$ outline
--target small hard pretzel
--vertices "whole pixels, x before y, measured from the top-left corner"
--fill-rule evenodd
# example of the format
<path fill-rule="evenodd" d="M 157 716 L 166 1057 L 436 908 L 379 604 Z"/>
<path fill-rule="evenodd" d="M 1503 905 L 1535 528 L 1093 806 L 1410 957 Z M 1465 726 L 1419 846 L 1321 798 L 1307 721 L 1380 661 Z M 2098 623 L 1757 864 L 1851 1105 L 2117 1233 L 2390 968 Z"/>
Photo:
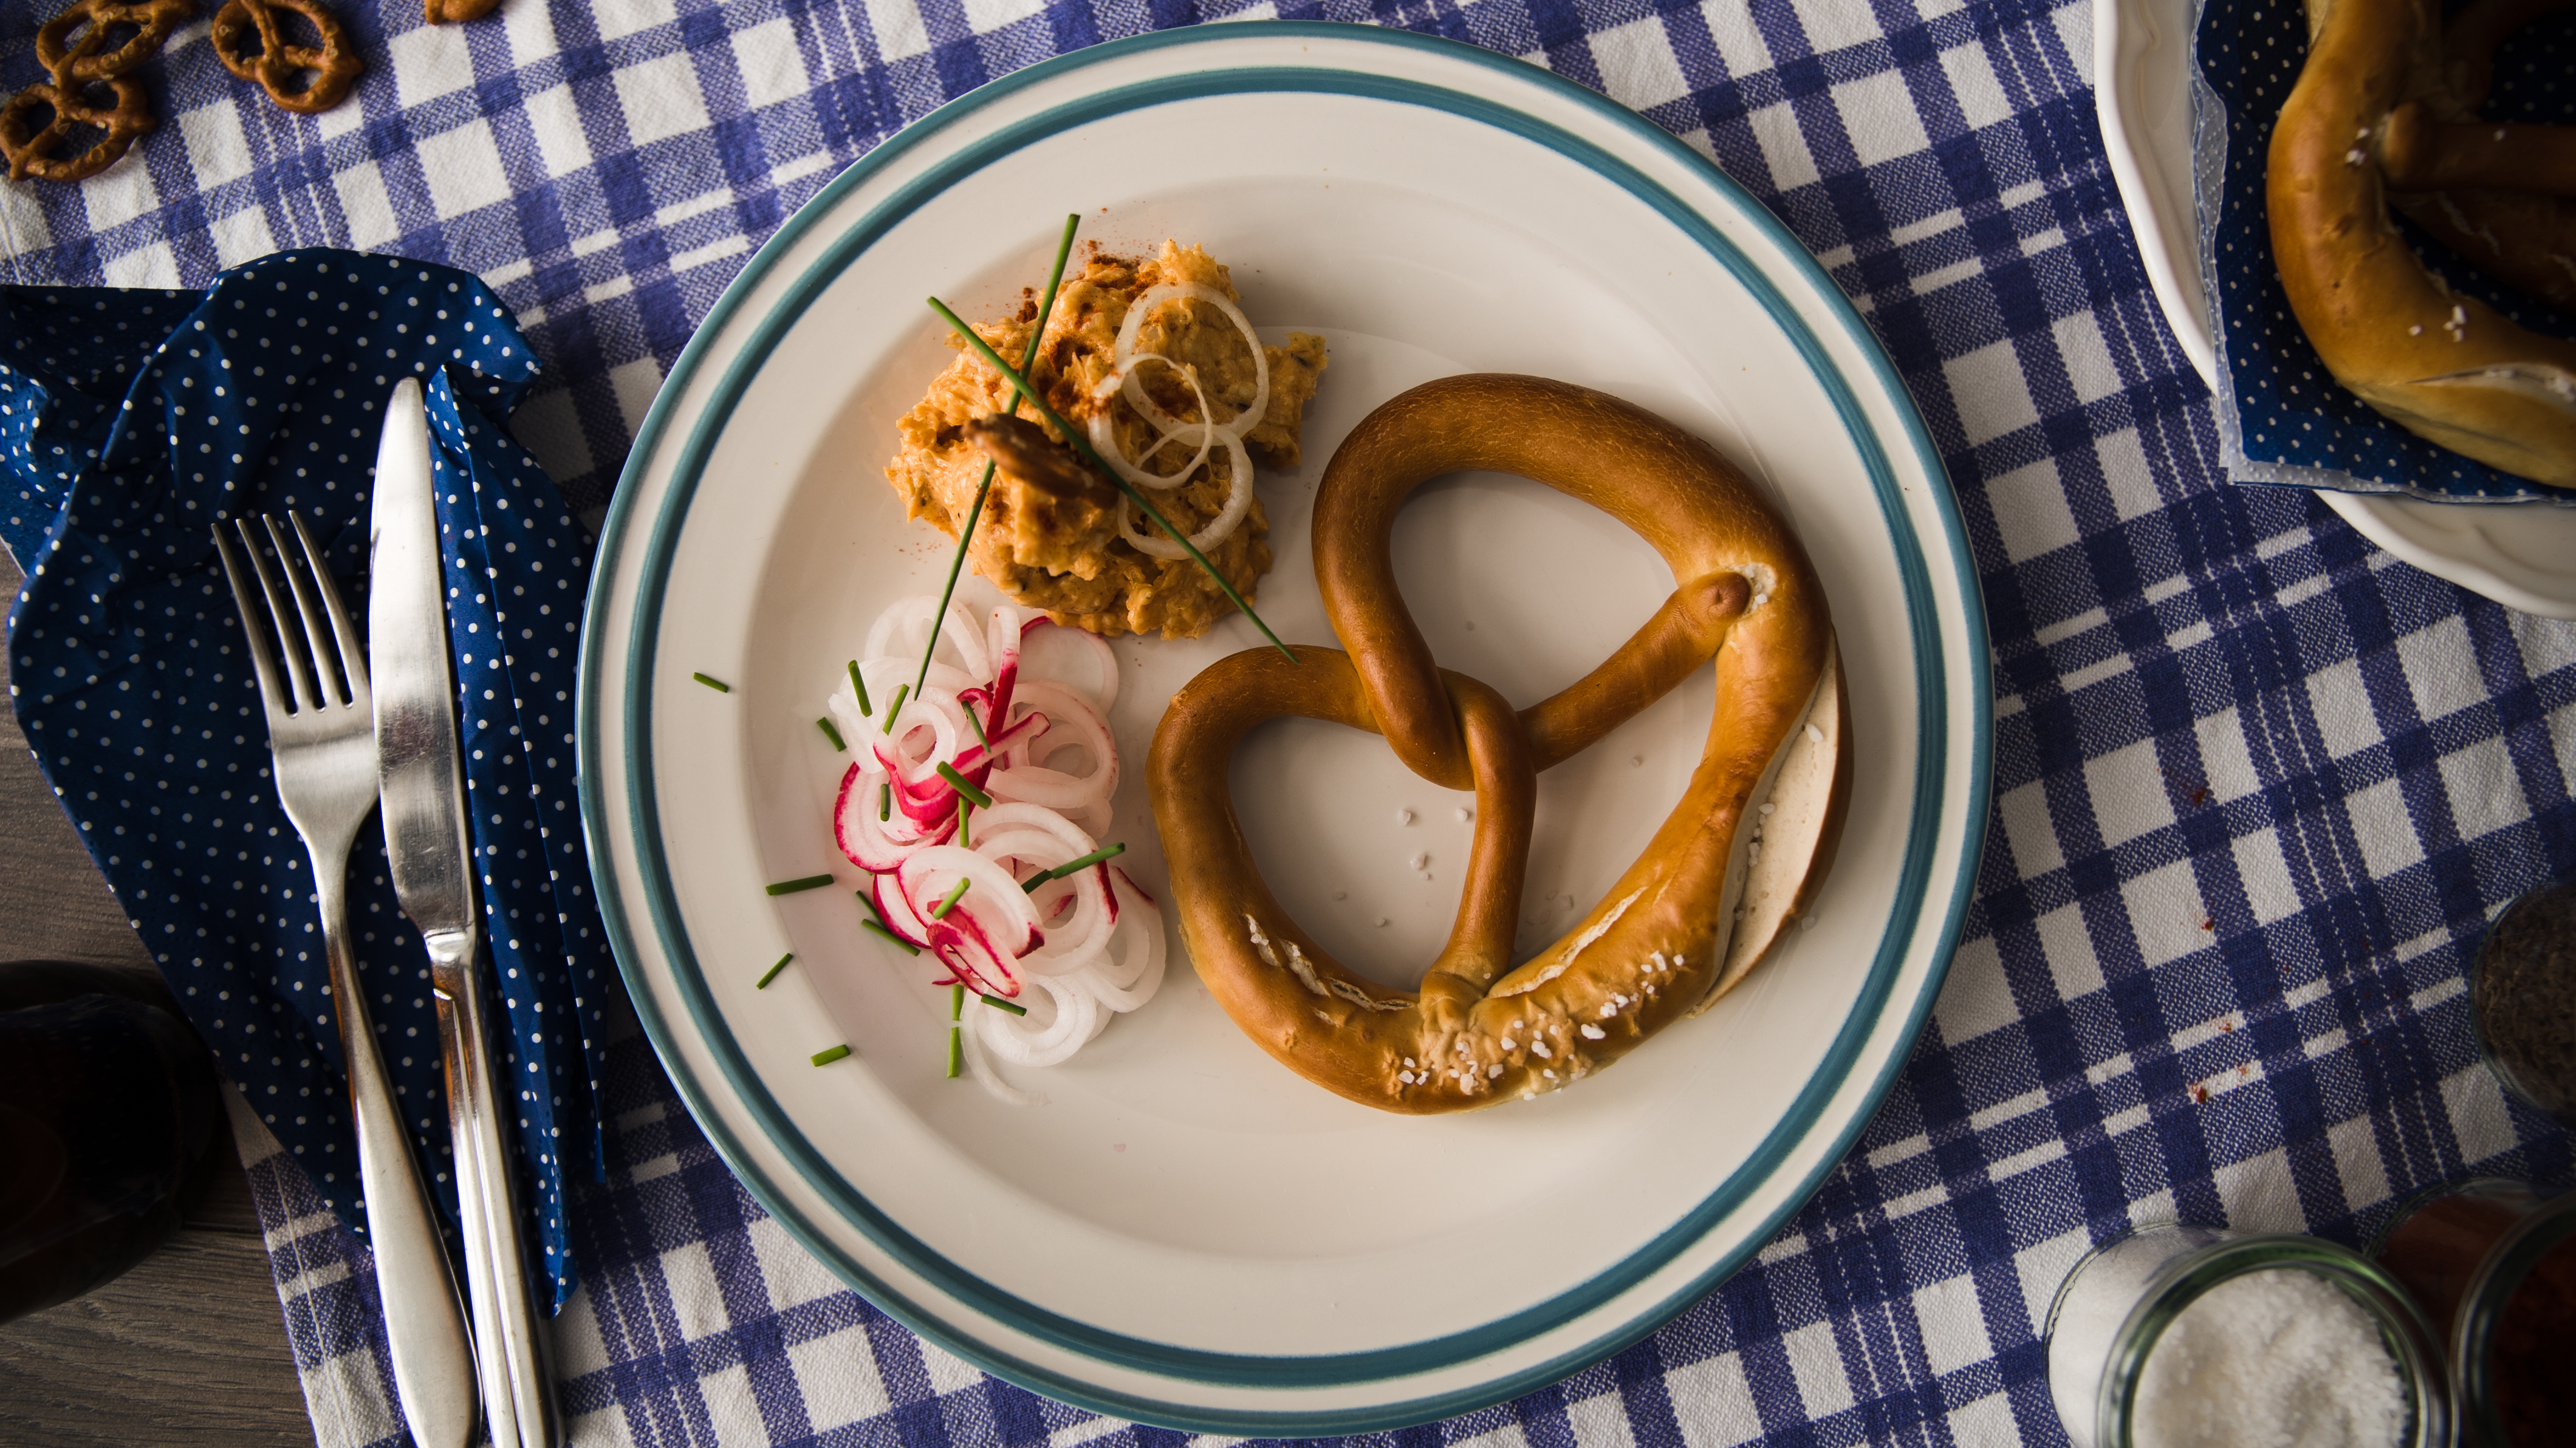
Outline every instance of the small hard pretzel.
<path fill-rule="evenodd" d="M 1204 983 L 1248 1037 L 1300 1074 L 1356 1102 L 1406 1114 L 1466 1110 L 1558 1089 L 1602 1067 L 1739 982 L 1806 906 L 1834 853 L 1851 776 L 1840 670 L 1824 594 L 1797 540 L 1731 463 L 1669 422 L 1610 396 L 1541 378 L 1482 374 L 1427 383 L 1379 407 L 1336 451 L 1316 498 L 1312 540 L 1324 605 L 1348 653 L 1301 647 L 1295 666 L 1267 649 L 1236 654 L 1203 671 L 1172 700 L 1149 758 L 1151 793 L 1185 941 Z M 1415 992 L 1390 992 L 1344 970 L 1284 913 L 1263 884 L 1233 813 L 1226 784 L 1233 748 L 1252 727 L 1281 714 L 1324 719 L 1383 734 L 1410 769 L 1440 787 L 1475 790 L 1477 812 L 1459 919 Z M 1611 512 L 1656 547 L 1680 586 L 1619 652 L 1566 690 L 1521 712 L 1477 680 L 1435 667 L 1393 580 L 1388 549 L 1395 514 L 1415 487 L 1446 472 L 1518 473 Z M 1513 946 L 1539 772 L 1581 751 L 1715 658 L 1718 707 L 1689 789 L 1639 858 L 1571 933 L 1515 968 Z"/>
<path fill-rule="evenodd" d="M 432 24 L 465 22 L 478 19 L 496 9 L 500 0 L 424 0 L 424 14 L 427 21 Z"/>
<path fill-rule="evenodd" d="M 121 158 L 137 138 L 158 128 L 141 83 L 121 76 L 85 85 L 42 82 L 27 87 L 0 106 L 0 155 L 6 155 L 12 179 L 36 178 L 56 182 L 77 182 L 98 174 Z M 75 128 L 92 127 L 104 133 L 88 150 L 69 155 L 57 154 L 73 142 Z M 85 97 L 86 90 L 103 85 L 115 96 L 113 108 L 94 107 Z M 36 119 L 40 112 L 47 117 L 41 125 Z"/>
<path fill-rule="evenodd" d="M 211 40 L 219 60 L 235 77 L 257 83 L 276 105 L 291 112 L 311 114 L 327 110 L 344 98 L 364 66 L 339 19 L 318 0 L 229 0 L 213 21 Z M 303 15 L 322 40 L 319 49 L 287 43 L 274 12 L 281 9 Z M 311 72 L 311 81 L 300 91 L 289 88 L 298 72 Z M 245 40 L 256 41 L 256 49 L 245 48 Z"/>
<path fill-rule="evenodd" d="M 2576 344 L 2523 329 L 2476 299 L 2454 293 L 2413 251 L 2388 219 L 2392 141 L 2397 173 L 2421 180 L 2440 176 L 2446 163 L 2430 156 L 2396 114 L 2442 87 L 2439 33 L 2430 0 L 2309 0 L 2310 53 L 2273 134 L 2265 183 L 2273 246 L 2287 300 L 2334 378 L 2384 415 L 2435 443 L 2510 473 L 2555 486 L 2576 488 Z M 2478 33 L 2503 34 L 2490 19 Z"/>
<path fill-rule="evenodd" d="M 36 54 L 57 88 L 105 80 L 131 72 L 154 54 L 177 27 L 195 15 L 193 0 L 141 0 L 137 3 L 122 3 L 118 0 L 76 0 L 37 31 Z M 129 26 L 134 32 L 112 50 L 104 48 L 112 33 Z M 85 23 L 89 27 L 75 40 L 70 36 Z"/>

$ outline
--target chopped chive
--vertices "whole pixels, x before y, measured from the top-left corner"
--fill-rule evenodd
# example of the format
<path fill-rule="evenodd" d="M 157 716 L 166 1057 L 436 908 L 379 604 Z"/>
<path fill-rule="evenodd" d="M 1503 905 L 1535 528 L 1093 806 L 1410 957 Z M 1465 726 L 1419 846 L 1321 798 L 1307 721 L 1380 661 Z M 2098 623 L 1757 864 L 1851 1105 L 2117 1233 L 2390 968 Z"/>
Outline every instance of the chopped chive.
<path fill-rule="evenodd" d="M 854 893 L 862 908 L 882 926 L 885 918 L 874 901 L 869 890 L 862 889 Z"/>
<path fill-rule="evenodd" d="M 965 524 L 959 532 L 956 553 L 932 623 L 919 673 L 914 686 L 917 692 L 923 686 L 951 600 L 996 471 L 995 463 L 988 458 Z M 1028 339 L 1021 366 L 1023 374 L 1034 368 L 1080 220 L 1079 213 L 1067 215 L 1059 246 L 1039 308 L 1036 323 Z M 1016 417 L 1023 393 L 1015 392 L 1009 414 Z"/>
<path fill-rule="evenodd" d="M 794 959 L 793 952 L 781 955 L 778 960 L 756 983 L 755 989 L 765 989 L 785 968 Z"/>
<path fill-rule="evenodd" d="M 848 675 L 864 718 L 873 716 L 871 702 L 857 661 L 853 659 L 847 662 Z"/>
<path fill-rule="evenodd" d="M 957 843 L 960 848 L 972 849 L 969 831 L 969 814 L 971 806 L 969 801 L 961 796 L 957 808 Z"/>
<path fill-rule="evenodd" d="M 962 1007 L 965 996 L 965 987 L 962 980 L 951 985 L 951 1020 L 954 1024 L 962 1019 Z"/>
<path fill-rule="evenodd" d="M 818 727 L 826 736 L 837 751 L 846 751 L 847 746 L 845 741 L 828 716 L 826 717 L 820 717 L 815 721 Z"/>
<path fill-rule="evenodd" d="M 881 785 L 879 820 L 885 821 L 890 819 L 891 796 L 890 781 Z"/>
<path fill-rule="evenodd" d="M 813 1065 L 819 1067 L 827 1065 L 852 1055 L 851 1047 L 843 1043 L 817 1053 L 810 1058 Z"/>
<path fill-rule="evenodd" d="M 1293 665 L 1298 662 L 1295 653 L 1287 647 L 1197 547 L 1127 480 L 1107 466 L 1088 442 L 1087 434 L 1074 428 L 1029 389 L 1021 373 L 1011 369 L 963 320 L 935 296 L 926 300 L 972 352 L 1011 383 L 1048 424 L 1072 444 L 1077 452 L 1180 546 L 1205 571 L 1227 597 Z"/>
<path fill-rule="evenodd" d="M 900 687 L 890 706 L 888 723 L 890 727 L 895 718 L 902 710 L 906 697 L 911 691 L 911 686 L 907 684 Z"/>
<path fill-rule="evenodd" d="M 958 794 L 978 807 L 987 808 L 992 807 L 993 801 L 990 795 L 974 784 L 947 762 L 941 761 L 935 767 L 937 774 L 954 788 Z"/>
<path fill-rule="evenodd" d="M 990 749 L 989 738 L 971 702 L 961 700 L 961 708 L 974 731 L 980 746 Z"/>
<path fill-rule="evenodd" d="M 946 1079 L 958 1079 L 963 1073 L 962 1035 L 956 1026 L 952 1024 L 948 1038 L 948 1054 L 946 1072 Z"/>
<path fill-rule="evenodd" d="M 979 993 L 979 998 L 989 1006 L 1017 1016 L 1023 1016 L 1027 1014 L 1026 1008 L 1010 1000 L 987 993 Z"/>
<path fill-rule="evenodd" d="M 961 879 L 929 913 L 931 919 L 941 919 L 952 909 L 969 887 L 970 881 Z"/>
<path fill-rule="evenodd" d="M 830 885 L 834 881 L 830 874 L 823 874 L 769 884 L 765 887 L 768 896 L 781 896 Z"/>
<path fill-rule="evenodd" d="M 697 682 L 721 693 L 730 693 L 730 685 L 701 672 L 691 674 L 692 678 Z"/>
<path fill-rule="evenodd" d="M 920 948 L 896 935 L 890 930 L 875 920 L 863 920 L 861 924 L 862 928 L 873 932 L 902 949 L 908 954 L 916 956 L 920 955 Z"/>
<path fill-rule="evenodd" d="M 1032 893 L 1040 885 L 1054 879 L 1063 878 L 1122 854 L 1127 847 L 1121 842 L 1112 844 L 1045 871 L 1040 872 L 1023 883 L 1024 892 Z"/>

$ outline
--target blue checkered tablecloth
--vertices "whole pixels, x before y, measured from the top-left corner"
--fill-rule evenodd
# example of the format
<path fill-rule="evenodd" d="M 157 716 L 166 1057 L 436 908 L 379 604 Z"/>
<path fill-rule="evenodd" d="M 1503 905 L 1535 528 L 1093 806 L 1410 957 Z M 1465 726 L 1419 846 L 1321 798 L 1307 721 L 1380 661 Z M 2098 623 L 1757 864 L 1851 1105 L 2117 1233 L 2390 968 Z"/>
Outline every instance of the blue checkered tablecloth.
<path fill-rule="evenodd" d="M 2167 333 L 2143 277 L 2092 119 L 2090 3 L 1809 0 L 1196 5 L 995 0 L 508 0 L 490 21 L 427 29 L 410 0 L 340 1 L 371 69 L 348 106 L 312 119 L 275 111 L 215 66 L 201 17 L 151 75 L 166 121 L 127 162 L 79 188 L 0 187 L 6 281 L 202 287 L 219 267 L 304 244 L 394 252 L 476 271 L 516 313 L 547 368 L 514 428 L 581 510 L 599 507 L 662 374 L 747 255 L 832 175 L 915 117 L 999 74 L 1081 45 L 1157 27 L 1273 15 L 1410 26 L 1526 58 L 1630 104 L 1707 154 L 1784 216 L 1878 329 L 1944 448 L 1981 569 L 1997 664 L 1997 802 L 1975 909 L 1926 1036 L 1863 1141 L 1754 1263 L 1648 1340 L 1541 1393 L 1405 1436 L 1422 1444 L 2060 1443 L 2039 1337 L 2055 1285 L 2088 1244 L 2158 1216 L 2362 1239 L 2410 1189 L 2474 1168 L 2564 1182 L 2576 1168 L 2570 1137 L 2501 1093 L 2472 1056 L 2463 967 L 2488 915 L 2521 889 L 2576 866 L 2576 627 L 2522 617 L 2391 561 L 2306 495 L 2225 485 L 2208 396 Z M 637 1036 L 604 1047 L 604 1183 L 572 1188 L 577 1290 L 554 1331 L 577 1443 L 1012 1445 L 1172 1437 L 1051 1403 L 982 1375 L 873 1310 L 791 1242 L 722 1168 Z M 365 1255 L 287 1159 L 267 1155 L 253 1173 L 299 1366 L 324 1447 L 397 1441 Z M 0 84 L 35 78 L 28 40 L 54 0 L 0 0 Z"/>

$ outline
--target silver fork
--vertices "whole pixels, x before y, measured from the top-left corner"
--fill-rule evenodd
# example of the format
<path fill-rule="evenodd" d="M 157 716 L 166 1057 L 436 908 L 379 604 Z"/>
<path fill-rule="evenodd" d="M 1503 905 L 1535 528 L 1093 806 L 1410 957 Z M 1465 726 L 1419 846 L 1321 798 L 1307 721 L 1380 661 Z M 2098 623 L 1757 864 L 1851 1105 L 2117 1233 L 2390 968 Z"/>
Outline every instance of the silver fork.
<path fill-rule="evenodd" d="M 287 586 L 283 593 L 249 519 L 235 520 L 247 568 L 220 523 L 212 530 L 242 621 L 266 712 L 278 797 L 309 852 L 356 1126 L 360 1175 L 381 1304 L 386 1314 L 390 1364 L 404 1415 L 419 1448 L 464 1448 L 479 1423 L 473 1361 L 456 1293 L 430 1203 L 406 1145 L 408 1136 L 383 1066 L 349 947 L 345 917 L 347 860 L 355 835 L 378 800 L 377 752 L 366 663 L 333 580 L 300 516 L 293 519 L 294 550 L 275 517 L 259 519 Z"/>

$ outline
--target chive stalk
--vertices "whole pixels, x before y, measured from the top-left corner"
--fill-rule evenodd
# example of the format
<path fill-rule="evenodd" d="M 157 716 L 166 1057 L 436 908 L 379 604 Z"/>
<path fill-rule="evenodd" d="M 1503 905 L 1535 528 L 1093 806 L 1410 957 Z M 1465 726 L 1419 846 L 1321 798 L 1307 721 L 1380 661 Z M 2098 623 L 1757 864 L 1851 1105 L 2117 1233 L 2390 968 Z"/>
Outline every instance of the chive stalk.
<path fill-rule="evenodd" d="M 868 890 L 860 890 L 854 893 L 862 908 L 882 926 L 884 918 Z"/>
<path fill-rule="evenodd" d="M 837 751 L 846 751 L 847 745 L 844 739 L 828 716 L 817 718 L 816 724 Z"/>
<path fill-rule="evenodd" d="M 882 822 L 890 819 L 891 801 L 891 786 L 890 781 L 881 785 L 879 817 Z"/>
<path fill-rule="evenodd" d="M 948 1037 L 948 1055 L 945 1075 L 947 1079 L 958 1079 L 963 1073 L 962 1034 L 956 1026 L 952 1025 Z"/>
<path fill-rule="evenodd" d="M 692 677 L 695 681 L 720 693 L 730 693 L 730 686 L 726 683 L 701 672 L 693 672 Z"/>
<path fill-rule="evenodd" d="M 863 717 L 873 718 L 871 701 L 857 661 L 853 659 L 847 662 L 847 672 L 863 715 Z"/>
<path fill-rule="evenodd" d="M 971 702 L 960 700 L 960 708 L 967 718 L 978 740 L 979 745 L 989 750 L 990 742 L 986 731 Z"/>
<path fill-rule="evenodd" d="M 935 771 L 944 780 L 962 797 L 980 808 L 990 808 L 994 804 L 991 796 L 984 790 L 973 783 L 946 761 L 936 763 Z"/>
<path fill-rule="evenodd" d="M 979 993 L 979 999 L 990 1006 L 1016 1016 L 1025 1016 L 1027 1012 L 1026 1008 L 1010 1000 L 987 993 Z"/>
<path fill-rule="evenodd" d="M 959 532 L 955 556 L 932 623 L 919 674 L 914 686 L 916 692 L 923 688 L 944 620 L 996 472 L 996 463 L 988 458 L 967 518 Z M 1020 368 L 1024 374 L 1034 367 L 1080 221 L 1079 213 L 1067 215 L 1058 249 Z M 1026 395 L 1024 387 L 1015 391 L 1008 414 L 1016 417 L 1022 396 Z"/>
<path fill-rule="evenodd" d="M 1186 533 L 1172 525 L 1154 505 L 1099 457 L 1084 433 L 1070 425 L 1029 388 L 1020 372 L 1014 371 L 965 322 L 935 296 L 928 299 L 928 304 L 978 357 L 1008 380 L 1048 424 L 1064 437 L 1081 456 L 1154 523 L 1162 528 L 1211 578 L 1221 591 L 1293 665 L 1298 659 L 1188 537 Z"/>
<path fill-rule="evenodd" d="M 860 927 L 882 937 L 910 955 L 917 956 L 921 953 L 920 948 L 896 935 L 890 930 L 875 920 L 863 920 Z"/>
<path fill-rule="evenodd" d="M 785 968 L 794 959 L 793 952 L 781 956 L 756 982 L 755 989 L 765 989 Z"/>
<path fill-rule="evenodd" d="M 1112 844 L 1035 875 L 1023 883 L 1024 892 L 1032 893 L 1041 885 L 1051 880 L 1063 878 L 1122 854 L 1126 847 L 1123 842 Z"/>
<path fill-rule="evenodd" d="M 951 985 L 951 1023 L 962 1021 L 962 1007 L 965 996 L 965 986 L 961 980 Z"/>
<path fill-rule="evenodd" d="M 900 714 L 907 696 L 911 691 L 911 685 L 900 686 L 891 704 L 887 724 L 889 731 L 896 716 Z"/>
<path fill-rule="evenodd" d="M 972 849 L 969 831 L 969 815 L 971 807 L 970 801 L 961 795 L 957 807 L 957 843 L 960 848 Z"/>
<path fill-rule="evenodd" d="M 968 880 L 960 879 L 939 903 L 930 910 L 929 914 L 931 919 L 941 919 L 953 908 L 966 892 L 970 884 Z"/>
<path fill-rule="evenodd" d="M 765 892 L 772 897 L 781 896 L 827 886 L 834 881 L 829 873 L 768 884 Z"/>
<path fill-rule="evenodd" d="M 810 1058 L 812 1065 L 819 1067 L 831 1064 L 851 1055 L 852 1051 L 848 1045 L 840 1044 L 817 1053 Z"/>

